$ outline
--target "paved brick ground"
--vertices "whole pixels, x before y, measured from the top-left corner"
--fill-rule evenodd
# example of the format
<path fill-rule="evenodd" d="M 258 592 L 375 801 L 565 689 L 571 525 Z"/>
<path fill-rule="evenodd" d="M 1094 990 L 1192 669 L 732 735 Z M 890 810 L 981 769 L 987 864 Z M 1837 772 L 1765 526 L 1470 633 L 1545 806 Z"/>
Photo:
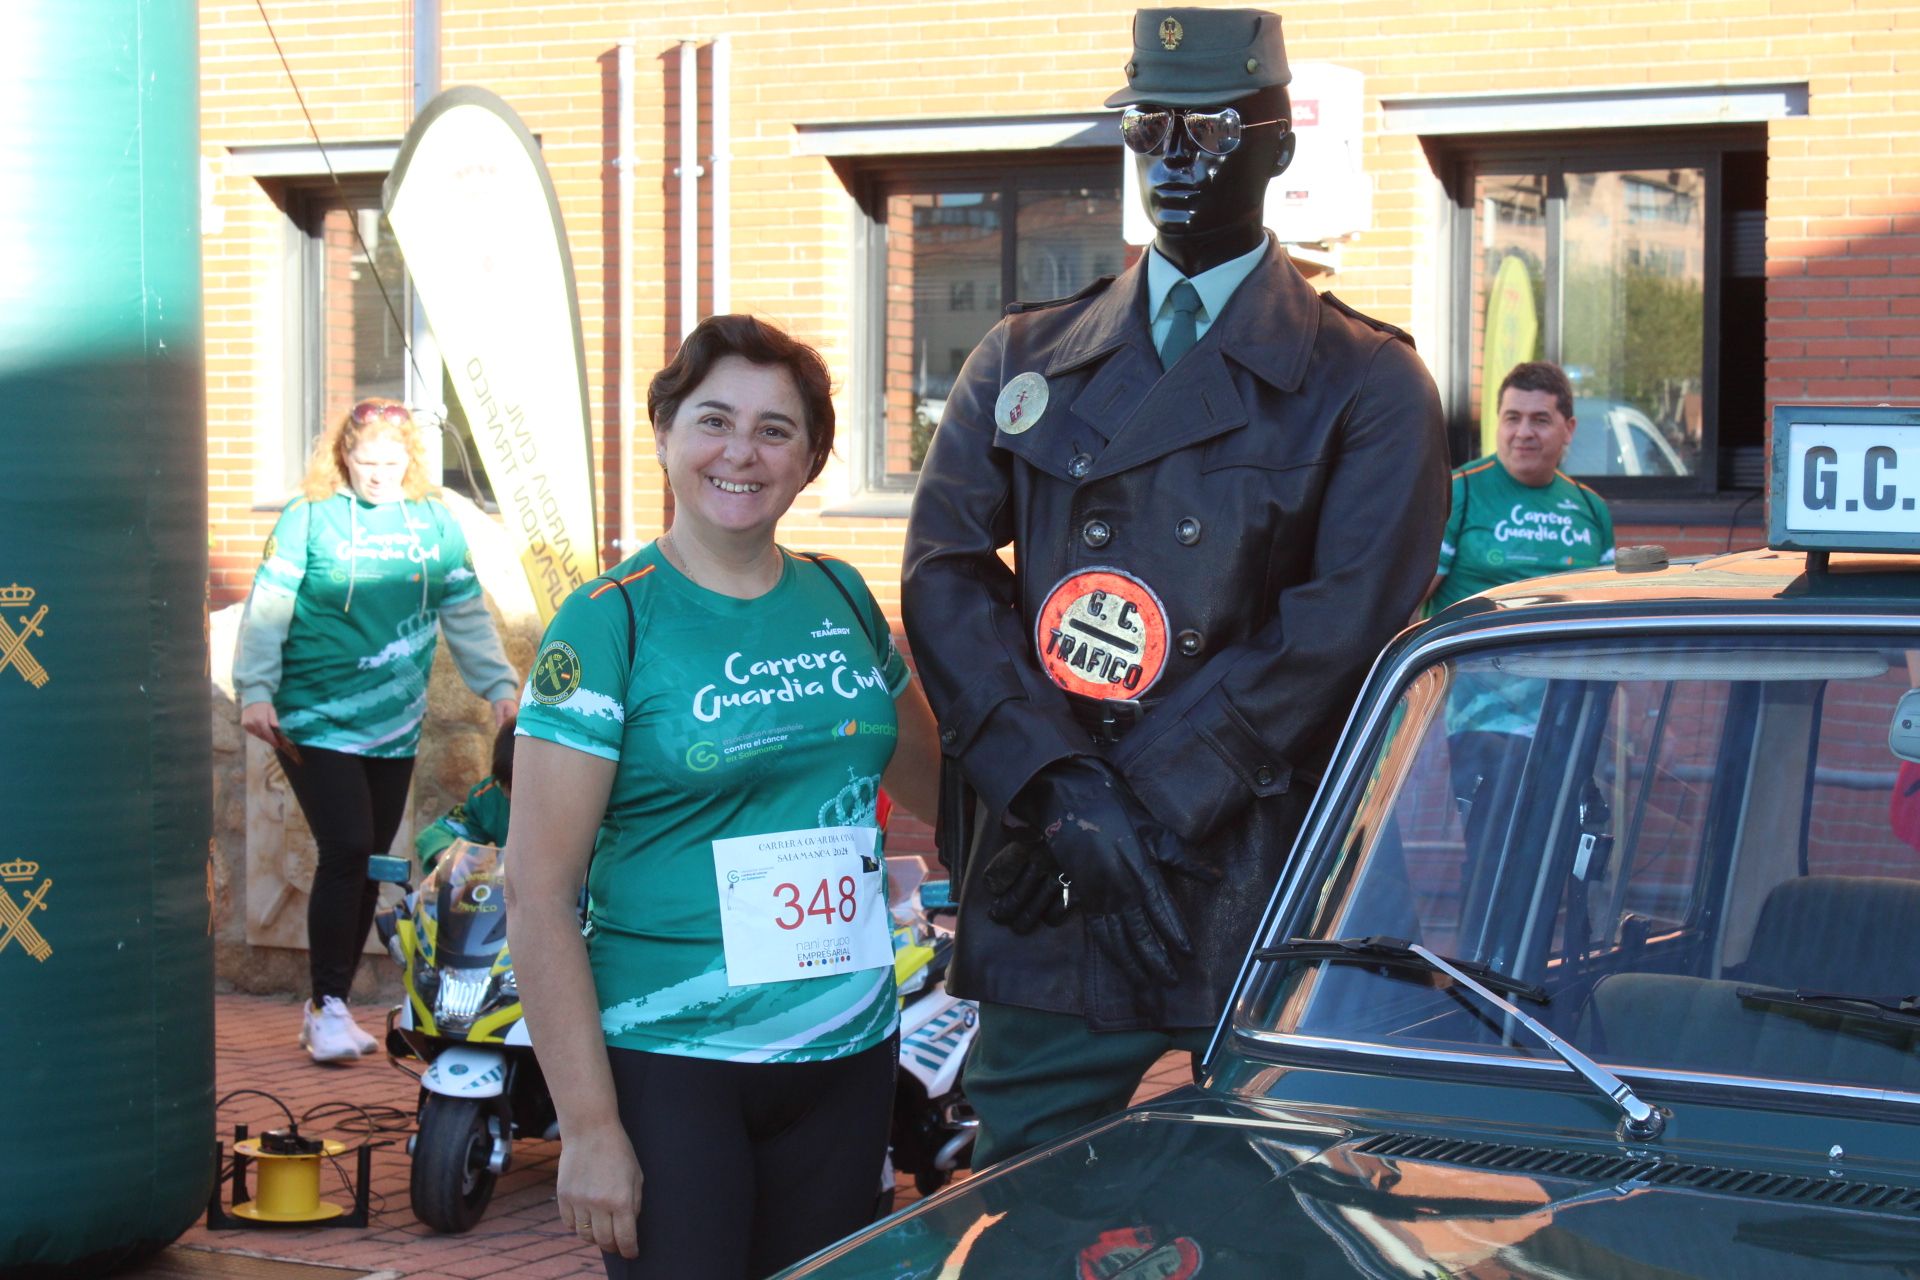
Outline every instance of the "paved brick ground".
<path fill-rule="evenodd" d="M 434 1234 L 413 1218 L 408 1199 L 409 1161 L 403 1150 L 418 1090 L 412 1075 L 378 1058 L 328 1068 L 312 1064 L 297 1043 L 300 1014 L 297 1000 L 230 994 L 216 998 L 217 1098 L 242 1089 L 255 1089 L 279 1099 L 297 1116 L 312 1115 L 302 1132 L 339 1139 L 353 1149 L 364 1139 L 366 1122 L 342 1103 L 366 1109 L 395 1129 L 375 1135 L 393 1143 L 374 1152 L 372 1163 L 372 1223 L 367 1229 L 208 1231 L 203 1222 L 186 1232 L 168 1258 L 173 1264 L 197 1249 L 255 1255 L 376 1273 L 384 1280 L 461 1280 L 498 1275 L 532 1280 L 603 1275 L 599 1254 L 560 1228 L 553 1205 L 553 1179 L 560 1144 L 527 1140 L 516 1144 L 514 1169 L 502 1178 L 486 1215 L 474 1231 L 456 1238 Z M 255 1133 L 283 1122 L 281 1109 L 265 1098 L 245 1093 L 224 1103 L 217 1117 L 222 1136 L 229 1140 L 235 1123 L 247 1123 Z M 1152 1097 L 1187 1080 L 1186 1060 L 1169 1055 L 1144 1082 L 1139 1097 Z M 341 1173 L 352 1175 L 352 1155 L 340 1159 L 340 1173 L 323 1167 L 321 1199 L 351 1206 Z M 363 1025 L 374 1031 L 377 1018 L 364 1010 Z"/>

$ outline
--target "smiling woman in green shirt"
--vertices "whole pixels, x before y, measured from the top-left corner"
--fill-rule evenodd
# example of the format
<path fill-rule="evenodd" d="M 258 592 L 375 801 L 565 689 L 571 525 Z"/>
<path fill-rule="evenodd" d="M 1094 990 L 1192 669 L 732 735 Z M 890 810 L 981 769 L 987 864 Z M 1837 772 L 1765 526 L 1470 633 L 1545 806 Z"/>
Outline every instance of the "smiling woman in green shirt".
<path fill-rule="evenodd" d="M 372 398 L 358 403 L 318 440 L 302 494 L 287 504 L 266 544 L 240 629 L 235 679 L 243 730 L 272 746 L 315 837 L 318 855 L 308 907 L 311 994 L 299 1040 L 317 1062 L 343 1061 L 374 1052 L 378 1043 L 355 1023 L 346 1003 L 376 903 L 378 884 L 366 878 L 368 858 L 389 848 L 403 815 L 438 634 L 444 634 L 465 683 L 492 704 L 496 725 L 512 716 L 519 681 L 503 653 L 485 606 L 463 534 L 448 509 L 430 494 L 417 429 L 403 404 Z"/>
<path fill-rule="evenodd" d="M 608 1276 L 742 1279 L 772 1273 L 859 1227 L 870 1213 L 891 1119 L 897 1006 L 874 802 L 881 785 L 919 815 L 932 812 L 938 756 L 932 717 L 869 590 L 850 564 L 788 551 L 774 542 L 775 524 L 827 460 L 835 424 L 826 367 L 816 351 L 746 315 L 705 320 L 649 387 L 648 406 L 674 502 L 670 531 L 568 598 L 549 625 L 521 703 L 507 864 L 510 942 L 529 1028 L 558 1113 L 562 1147 L 556 1198 L 563 1223 L 605 1251 Z M 591 888 L 591 939 L 584 942 L 574 906 L 583 877 Z"/>

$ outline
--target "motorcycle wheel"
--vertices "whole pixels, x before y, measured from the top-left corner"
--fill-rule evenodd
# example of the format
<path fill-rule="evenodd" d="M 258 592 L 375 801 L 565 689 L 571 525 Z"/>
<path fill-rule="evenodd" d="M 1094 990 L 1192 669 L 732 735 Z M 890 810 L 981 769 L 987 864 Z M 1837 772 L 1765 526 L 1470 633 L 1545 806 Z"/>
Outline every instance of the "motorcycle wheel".
<path fill-rule="evenodd" d="M 493 1193 L 498 1176 L 488 1167 L 500 1121 L 497 1111 L 479 1100 L 450 1098 L 431 1093 L 422 1106 L 412 1160 L 409 1190 L 412 1209 L 420 1222 L 441 1233 L 463 1233 L 480 1221 Z"/>
<path fill-rule="evenodd" d="M 922 1197 L 930 1196 L 939 1190 L 949 1182 L 952 1175 L 950 1171 L 938 1169 L 917 1170 L 913 1175 L 916 1188 Z"/>

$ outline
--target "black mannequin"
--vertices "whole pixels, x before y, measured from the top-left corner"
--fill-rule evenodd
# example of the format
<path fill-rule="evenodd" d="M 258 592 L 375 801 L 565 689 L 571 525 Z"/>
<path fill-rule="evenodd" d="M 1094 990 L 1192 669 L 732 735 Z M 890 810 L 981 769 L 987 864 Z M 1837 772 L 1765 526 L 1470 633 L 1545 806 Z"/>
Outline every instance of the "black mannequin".
<path fill-rule="evenodd" d="M 1154 153 L 1134 155 L 1143 205 L 1156 230 L 1155 248 L 1188 278 L 1250 252 L 1265 241 L 1263 217 L 1267 185 L 1292 162 L 1297 137 L 1290 129 L 1256 122 L 1290 119 L 1289 95 L 1285 86 L 1271 86 L 1224 105 L 1234 108 L 1247 126 L 1239 145 L 1225 157 L 1213 156 L 1195 147 L 1182 124 L 1172 129 L 1164 145 Z"/>
<path fill-rule="evenodd" d="M 1156 252 L 1067 298 L 1013 306 L 964 366 L 925 461 L 909 526 L 902 592 L 904 618 L 940 729 L 947 765 L 941 847 L 960 883 L 961 920 L 948 989 L 981 1004 L 966 1086 L 982 1122 L 977 1157 L 985 1163 L 1047 1143 L 1127 1103 L 1143 1074 L 1170 1049 L 1202 1054 L 1227 1000 L 1366 666 L 1407 616 L 1436 563 L 1448 506 L 1444 427 L 1432 379 L 1402 334 L 1311 288 L 1263 226 L 1268 186 L 1295 156 L 1280 17 L 1264 10 L 1177 7 L 1137 11 L 1121 87 L 1103 105 L 1174 120 L 1122 115 Z M 1234 109 L 1239 137 L 1209 121 L 1198 131 L 1226 154 L 1203 152 L 1192 140 L 1193 117 Z M 1243 257 L 1247 268 L 1177 291 L 1166 266 L 1192 280 Z M 1109 661 L 1112 640 L 1133 656 L 1122 681 Z"/>

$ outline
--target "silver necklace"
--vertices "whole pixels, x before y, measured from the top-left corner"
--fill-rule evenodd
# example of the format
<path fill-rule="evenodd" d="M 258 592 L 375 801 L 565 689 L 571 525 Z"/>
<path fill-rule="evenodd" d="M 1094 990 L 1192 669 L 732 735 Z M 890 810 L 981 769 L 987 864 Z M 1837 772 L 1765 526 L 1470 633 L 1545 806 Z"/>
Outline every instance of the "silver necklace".
<path fill-rule="evenodd" d="M 681 553 L 677 549 L 672 542 L 670 533 L 663 533 L 659 541 L 662 550 L 670 563 L 695 585 L 702 585 Z"/>
<path fill-rule="evenodd" d="M 670 533 L 663 533 L 657 541 L 667 561 L 693 584 L 707 590 L 718 590 L 706 587 L 694 573 L 684 555 L 673 541 Z M 731 595 L 735 593 L 722 591 L 719 594 Z"/>

